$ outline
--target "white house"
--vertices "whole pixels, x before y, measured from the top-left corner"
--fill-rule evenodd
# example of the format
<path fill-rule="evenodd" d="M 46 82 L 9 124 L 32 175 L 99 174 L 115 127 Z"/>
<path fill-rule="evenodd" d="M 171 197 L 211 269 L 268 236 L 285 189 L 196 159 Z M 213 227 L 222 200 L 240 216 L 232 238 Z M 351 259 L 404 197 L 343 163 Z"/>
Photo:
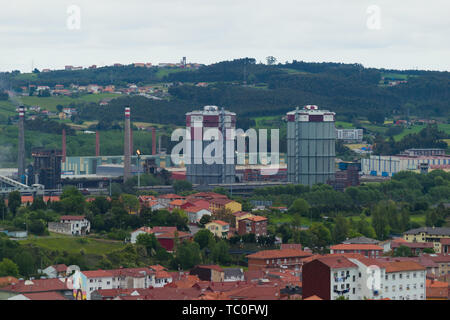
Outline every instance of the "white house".
<path fill-rule="evenodd" d="M 56 264 L 58 265 L 53 265 L 46 268 L 41 271 L 44 274 L 49 278 L 55 278 L 62 277 L 66 276 L 67 270 L 68 267 L 64 264 Z"/>
<path fill-rule="evenodd" d="M 87 283 L 85 284 L 86 288 L 86 300 L 90 300 L 91 293 L 96 290 L 103 289 L 110 289 L 117 288 L 119 280 L 115 277 L 113 273 L 108 271 L 102 270 L 96 270 L 94 271 L 83 271 L 81 272 L 86 278 Z"/>
<path fill-rule="evenodd" d="M 141 234 L 151 234 L 152 232 L 152 228 L 144 226 L 136 230 L 131 233 L 131 237 L 130 239 L 132 244 L 136 243 L 137 239 L 137 237 Z"/>
<path fill-rule="evenodd" d="M 70 235 L 87 235 L 90 231 L 90 222 L 83 216 L 60 216 L 60 222 L 49 222 L 48 226 L 48 230 L 52 232 L 65 234 Z"/>
<path fill-rule="evenodd" d="M 194 206 L 190 206 L 184 210 L 188 216 L 189 223 L 198 223 L 200 220 L 204 215 L 208 215 L 210 216 L 213 214 L 208 210 L 200 207 Z"/>

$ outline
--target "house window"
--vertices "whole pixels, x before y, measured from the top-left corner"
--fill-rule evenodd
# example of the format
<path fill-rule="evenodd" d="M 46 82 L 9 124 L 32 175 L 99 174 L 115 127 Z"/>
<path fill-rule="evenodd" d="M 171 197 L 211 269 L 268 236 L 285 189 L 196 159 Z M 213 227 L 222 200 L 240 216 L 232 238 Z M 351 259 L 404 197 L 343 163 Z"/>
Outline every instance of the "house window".
<path fill-rule="evenodd" d="M 361 278 L 361 272 L 359 272 L 359 278 Z"/>
<path fill-rule="evenodd" d="M 395 274 L 392 275 L 392 280 L 395 280 Z"/>
<path fill-rule="evenodd" d="M 401 280 L 402 278 L 402 274 L 400 272 L 399 277 Z"/>
<path fill-rule="evenodd" d="M 353 294 L 355 294 L 355 288 L 353 288 L 352 291 Z"/>
<path fill-rule="evenodd" d="M 385 280 L 388 280 L 388 275 L 386 274 L 385 276 Z"/>
<path fill-rule="evenodd" d="M 353 277 L 353 282 L 357 281 L 356 280 L 355 274 Z"/>
<path fill-rule="evenodd" d="M 334 285 L 334 290 L 337 290 L 337 285 Z"/>

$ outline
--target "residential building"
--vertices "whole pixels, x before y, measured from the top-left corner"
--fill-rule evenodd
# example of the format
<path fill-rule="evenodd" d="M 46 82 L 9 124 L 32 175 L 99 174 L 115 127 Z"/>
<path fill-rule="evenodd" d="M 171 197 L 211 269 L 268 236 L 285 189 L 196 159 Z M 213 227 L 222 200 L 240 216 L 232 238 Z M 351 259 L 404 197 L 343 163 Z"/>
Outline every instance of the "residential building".
<path fill-rule="evenodd" d="M 65 277 L 66 275 L 67 269 L 68 267 L 64 264 L 56 264 L 58 265 L 53 265 L 46 268 L 42 270 L 42 273 L 46 275 L 48 278 L 52 278 Z"/>
<path fill-rule="evenodd" d="M 383 248 L 377 245 L 371 244 L 339 244 L 330 247 L 330 252 L 331 254 L 354 253 L 360 254 L 368 258 L 376 258 L 383 255 Z"/>
<path fill-rule="evenodd" d="M 426 282 L 426 299 L 429 300 L 449 300 L 449 283 L 447 282 L 443 282 L 432 280 L 427 279 Z"/>
<path fill-rule="evenodd" d="M 450 239 L 450 228 L 440 227 L 422 227 L 420 228 L 412 229 L 407 231 L 403 233 L 403 237 L 406 241 L 411 242 L 429 242 L 434 244 L 434 249 L 436 253 L 441 253 L 441 239 Z"/>
<path fill-rule="evenodd" d="M 438 270 L 436 274 L 439 278 L 447 277 L 450 273 L 450 255 L 446 254 L 429 254 L 431 255 L 427 255 L 430 259 L 438 265 Z"/>
<path fill-rule="evenodd" d="M 174 201 L 175 200 L 180 200 L 184 199 L 184 197 L 174 194 L 166 194 L 162 195 L 159 195 L 157 199 L 160 204 L 167 208 L 168 207 L 169 207 L 170 202 Z"/>
<path fill-rule="evenodd" d="M 248 212 L 240 211 L 232 213 L 232 214 L 235 218 L 235 222 L 234 227 L 238 228 L 239 225 L 239 221 L 242 219 L 248 218 L 253 216 L 253 214 Z"/>
<path fill-rule="evenodd" d="M 424 250 L 434 250 L 434 244 L 429 242 L 410 242 L 396 241 L 392 241 L 391 244 L 391 250 L 395 252 L 396 251 L 401 247 L 407 247 L 411 249 L 411 254 L 416 256 L 424 254 Z M 432 252 L 427 252 L 430 253 Z"/>
<path fill-rule="evenodd" d="M 279 268 L 300 269 L 303 264 L 303 259 L 312 255 L 310 252 L 294 249 L 282 249 L 278 250 L 264 250 L 245 256 L 248 260 L 248 271 L 261 270 L 267 268 Z"/>
<path fill-rule="evenodd" d="M 201 281 L 205 281 L 222 282 L 224 281 L 225 274 L 224 269 L 217 265 L 198 265 L 196 266 L 190 270 L 189 274 L 198 276 L 198 277 Z"/>
<path fill-rule="evenodd" d="M 81 272 L 87 280 L 86 287 L 86 300 L 91 300 L 91 293 L 96 290 L 103 289 L 110 289 L 117 288 L 119 282 L 114 273 L 114 272 L 102 270 L 97 270 L 93 271 L 83 271 Z"/>
<path fill-rule="evenodd" d="M 60 217 L 60 222 L 48 222 L 48 230 L 51 232 L 60 233 L 68 235 L 87 235 L 90 231 L 90 223 L 85 216 L 72 216 L 69 215 Z"/>
<path fill-rule="evenodd" d="M 317 258 L 303 265 L 302 270 L 302 274 L 303 298 L 308 298 L 312 296 L 317 296 L 325 300 L 335 300 L 342 296 L 350 300 L 357 300 L 358 295 L 356 291 L 357 287 L 356 279 L 360 277 L 358 265 L 343 256 L 337 255 Z"/>
<path fill-rule="evenodd" d="M 205 225 L 205 228 L 210 231 L 216 236 L 220 238 L 227 238 L 230 230 L 230 226 L 229 223 L 219 220 L 213 220 Z"/>
<path fill-rule="evenodd" d="M 214 199 L 210 201 L 210 211 L 214 213 L 215 213 L 220 210 L 228 210 L 232 213 L 242 211 L 242 205 L 238 202 L 229 199 L 225 199 L 221 198 L 222 199 Z"/>
<path fill-rule="evenodd" d="M 350 300 L 361 300 L 365 299 L 378 300 L 425 300 L 425 292 L 426 268 L 414 261 L 402 261 L 398 260 L 388 261 L 367 258 L 357 254 L 332 254 L 334 255 L 321 256 L 305 264 L 302 269 L 303 285 L 303 296 L 308 297 L 314 295 L 326 300 L 334 300 L 342 296 Z"/>
<path fill-rule="evenodd" d="M 238 233 L 239 235 L 243 235 L 251 233 L 255 234 L 256 237 L 262 236 L 266 236 L 267 234 L 267 218 L 260 216 L 253 216 L 251 217 L 250 217 L 239 220 L 238 229 Z"/>
<path fill-rule="evenodd" d="M 176 227 L 159 227 L 157 226 L 152 228 L 144 226 L 132 232 L 130 240 L 131 243 L 136 243 L 137 239 L 140 234 L 154 234 L 156 238 L 160 244 L 163 248 L 170 252 L 173 251 L 176 240 L 177 238 L 181 242 L 187 240 L 192 240 L 192 235 L 189 233 L 178 231 Z"/>
<path fill-rule="evenodd" d="M 185 212 L 188 216 L 189 223 L 194 224 L 198 223 L 203 216 L 206 215 L 211 216 L 212 214 L 210 211 L 204 208 L 195 206 L 190 206 L 183 210 L 185 211 Z"/>
<path fill-rule="evenodd" d="M 58 278 L 54 279 L 46 279 L 24 280 L 19 280 L 18 282 L 14 282 L 4 287 L 0 288 L 0 295 L 2 299 L 6 299 L 10 298 L 19 294 L 40 293 L 48 293 L 52 292 L 57 293 L 63 296 L 68 298 L 72 297 L 72 290 L 68 287 L 67 280 L 63 278 Z"/>

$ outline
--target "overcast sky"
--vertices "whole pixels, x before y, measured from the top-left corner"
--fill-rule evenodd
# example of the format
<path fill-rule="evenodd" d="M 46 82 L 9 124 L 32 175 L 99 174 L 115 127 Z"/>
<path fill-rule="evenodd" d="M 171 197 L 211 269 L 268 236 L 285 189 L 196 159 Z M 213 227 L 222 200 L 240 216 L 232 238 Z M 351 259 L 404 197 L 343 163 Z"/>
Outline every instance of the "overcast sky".
<path fill-rule="evenodd" d="M 0 11 L 0 71 L 20 70 L 28 73 L 32 67 L 58 69 L 66 65 L 87 66 L 94 64 L 101 66 L 116 63 L 150 62 L 154 64 L 162 62 L 177 62 L 185 55 L 189 62 L 210 63 L 244 57 L 252 57 L 264 62 L 266 56 L 273 55 L 281 62 L 299 60 L 320 62 L 324 61 L 360 63 L 367 67 L 380 67 L 402 69 L 450 70 L 450 0 L 302 0 L 141 0 L 38 0 L 3 0 Z M 77 30 L 77 16 L 75 12 L 68 13 L 68 8 L 75 4 L 80 10 L 80 28 Z"/>

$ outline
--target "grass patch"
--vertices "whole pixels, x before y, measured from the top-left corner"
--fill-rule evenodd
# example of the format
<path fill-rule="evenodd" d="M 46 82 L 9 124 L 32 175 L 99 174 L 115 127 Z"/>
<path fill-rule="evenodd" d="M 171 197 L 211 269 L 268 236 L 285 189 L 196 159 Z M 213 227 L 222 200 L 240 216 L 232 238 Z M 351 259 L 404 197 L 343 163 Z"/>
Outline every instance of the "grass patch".
<path fill-rule="evenodd" d="M 348 122 L 340 121 L 336 121 L 335 124 L 337 129 L 350 129 L 355 128 L 352 123 Z"/>
<path fill-rule="evenodd" d="M 106 242 L 98 240 L 85 238 L 86 237 L 66 237 L 62 236 L 60 237 L 49 237 L 32 239 L 24 240 L 20 241 L 21 244 L 33 244 L 40 247 L 51 250 L 61 251 L 66 251 L 69 253 L 79 253 L 82 248 L 86 254 L 95 254 L 99 255 L 106 254 L 124 247 L 123 243 L 117 242 Z"/>

